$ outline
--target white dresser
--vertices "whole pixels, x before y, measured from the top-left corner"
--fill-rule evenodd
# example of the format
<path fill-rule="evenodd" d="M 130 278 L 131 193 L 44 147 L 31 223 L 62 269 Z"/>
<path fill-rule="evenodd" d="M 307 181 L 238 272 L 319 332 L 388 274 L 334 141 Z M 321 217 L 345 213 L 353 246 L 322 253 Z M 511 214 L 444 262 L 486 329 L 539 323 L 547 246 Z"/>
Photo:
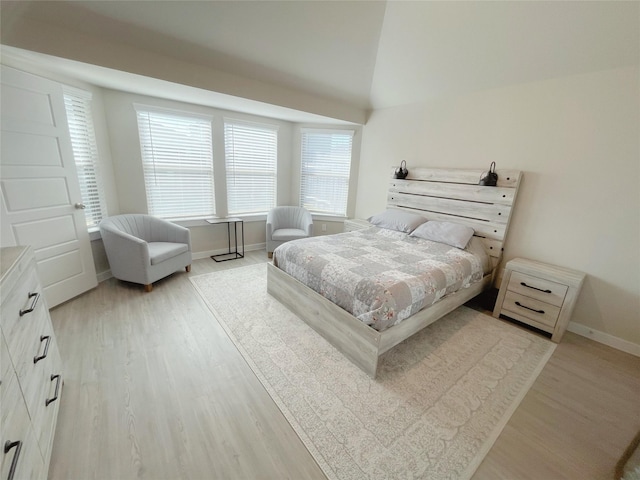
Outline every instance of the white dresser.
<path fill-rule="evenodd" d="M 521 258 L 515 258 L 507 263 L 494 310 L 493 316 L 498 318 L 501 314 L 532 326 L 551 334 L 554 342 L 559 343 L 568 325 L 585 276 L 582 272 Z"/>
<path fill-rule="evenodd" d="M 61 361 L 45 299 L 37 275 L 33 252 L 30 247 L 8 247 L 0 249 L 1 282 L 0 287 L 1 305 L 0 334 L 0 403 L 1 407 L 0 446 L 2 450 L 1 479 L 43 479 L 47 477 L 54 436 L 62 386 Z"/>

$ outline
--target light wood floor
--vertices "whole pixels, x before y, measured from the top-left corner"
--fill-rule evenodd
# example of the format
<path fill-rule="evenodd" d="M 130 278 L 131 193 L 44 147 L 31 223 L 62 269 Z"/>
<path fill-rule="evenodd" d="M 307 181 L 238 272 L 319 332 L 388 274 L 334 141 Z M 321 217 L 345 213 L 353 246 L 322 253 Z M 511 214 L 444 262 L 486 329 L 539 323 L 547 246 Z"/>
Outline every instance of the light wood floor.
<path fill-rule="evenodd" d="M 51 479 L 177 479 L 324 479 L 325 476 L 192 287 L 188 276 L 267 261 L 266 252 L 247 252 L 246 258 L 217 264 L 209 259 L 195 261 L 190 274 L 179 272 L 155 284 L 152 293 L 144 293 L 140 286 L 109 279 L 85 294 L 52 310 L 51 314 L 64 366 L 65 381 L 49 475 Z M 480 466 L 473 479 L 612 479 L 615 463 L 640 427 L 640 359 L 568 333 Z"/>

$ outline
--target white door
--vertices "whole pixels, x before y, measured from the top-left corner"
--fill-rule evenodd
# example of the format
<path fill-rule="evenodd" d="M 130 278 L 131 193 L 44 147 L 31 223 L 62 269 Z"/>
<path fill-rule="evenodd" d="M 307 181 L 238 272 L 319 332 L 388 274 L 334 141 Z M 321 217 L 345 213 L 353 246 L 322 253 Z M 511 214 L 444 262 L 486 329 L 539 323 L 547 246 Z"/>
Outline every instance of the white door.
<path fill-rule="evenodd" d="M 97 285 L 97 280 L 75 166 L 64 105 L 62 87 L 55 82 L 10 68 L 3 65 L 1 71 L 1 93 L 0 213 L 1 217 L 0 242 L 1 246 L 30 245 L 34 248 L 38 272 L 49 307 L 57 305 Z"/>

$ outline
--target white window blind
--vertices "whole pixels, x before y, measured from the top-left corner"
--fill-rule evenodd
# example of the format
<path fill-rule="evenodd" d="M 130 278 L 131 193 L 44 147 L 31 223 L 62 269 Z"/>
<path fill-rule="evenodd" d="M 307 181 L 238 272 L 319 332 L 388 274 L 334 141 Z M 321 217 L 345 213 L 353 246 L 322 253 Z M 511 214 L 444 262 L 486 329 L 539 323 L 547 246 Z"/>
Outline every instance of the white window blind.
<path fill-rule="evenodd" d="M 346 216 L 351 162 L 353 131 L 330 131 L 303 129 L 301 137 L 301 181 L 300 204 L 311 212 L 330 215 Z"/>
<path fill-rule="evenodd" d="M 230 215 L 258 213 L 265 213 L 275 206 L 276 202 L 277 131 L 277 127 L 230 120 L 225 120 L 224 128 L 228 211 Z"/>
<path fill-rule="evenodd" d="M 107 216 L 106 204 L 104 196 L 103 184 L 100 172 L 98 152 L 92 116 L 91 101 L 92 97 L 89 92 L 68 87 L 64 87 L 63 94 L 72 147 L 81 193 L 87 227 L 97 227 L 102 218 Z"/>
<path fill-rule="evenodd" d="M 164 218 L 204 217 L 215 215 L 214 183 L 211 123 L 210 118 L 146 110 L 142 107 L 136 107 L 149 213 Z"/>

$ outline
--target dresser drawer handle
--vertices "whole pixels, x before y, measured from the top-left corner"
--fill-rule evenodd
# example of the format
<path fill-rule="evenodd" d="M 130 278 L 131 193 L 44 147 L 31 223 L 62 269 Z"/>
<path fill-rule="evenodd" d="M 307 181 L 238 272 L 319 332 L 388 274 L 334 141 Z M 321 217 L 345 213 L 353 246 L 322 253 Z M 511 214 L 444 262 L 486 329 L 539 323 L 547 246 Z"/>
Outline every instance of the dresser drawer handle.
<path fill-rule="evenodd" d="M 4 446 L 4 454 L 6 455 L 11 449 L 16 448 L 10 467 L 7 479 L 12 480 L 14 477 L 18 461 L 21 451 L 22 445 L 22 441 L 16 441 L 12 442 L 7 440 Z"/>
<path fill-rule="evenodd" d="M 25 310 L 20 310 L 19 312 L 19 316 L 21 317 L 26 314 L 33 312 L 40 296 L 40 294 L 38 293 L 31 293 L 31 291 L 28 295 L 28 299 L 33 299 L 29 308 Z"/>
<path fill-rule="evenodd" d="M 540 314 L 544 314 L 546 312 L 543 310 L 538 310 L 521 304 L 520 302 L 516 301 L 515 304 L 520 307 L 527 309 Z"/>
<path fill-rule="evenodd" d="M 40 336 L 40 342 L 46 341 L 43 354 L 39 356 L 35 356 L 33 360 L 34 364 L 35 364 L 39 361 L 47 357 L 49 345 L 51 340 L 51 336 Z"/>
<path fill-rule="evenodd" d="M 58 399 L 60 383 L 61 383 L 61 377 L 58 373 L 57 375 L 51 375 L 50 380 L 52 381 L 57 379 L 57 381 L 54 395 L 55 396 L 50 399 L 46 399 L 45 403 L 45 407 L 52 403 Z"/>
<path fill-rule="evenodd" d="M 552 293 L 552 291 L 548 289 L 545 290 L 532 286 L 529 285 L 524 282 L 521 282 L 520 284 L 525 287 L 539 291 L 545 293 Z"/>

